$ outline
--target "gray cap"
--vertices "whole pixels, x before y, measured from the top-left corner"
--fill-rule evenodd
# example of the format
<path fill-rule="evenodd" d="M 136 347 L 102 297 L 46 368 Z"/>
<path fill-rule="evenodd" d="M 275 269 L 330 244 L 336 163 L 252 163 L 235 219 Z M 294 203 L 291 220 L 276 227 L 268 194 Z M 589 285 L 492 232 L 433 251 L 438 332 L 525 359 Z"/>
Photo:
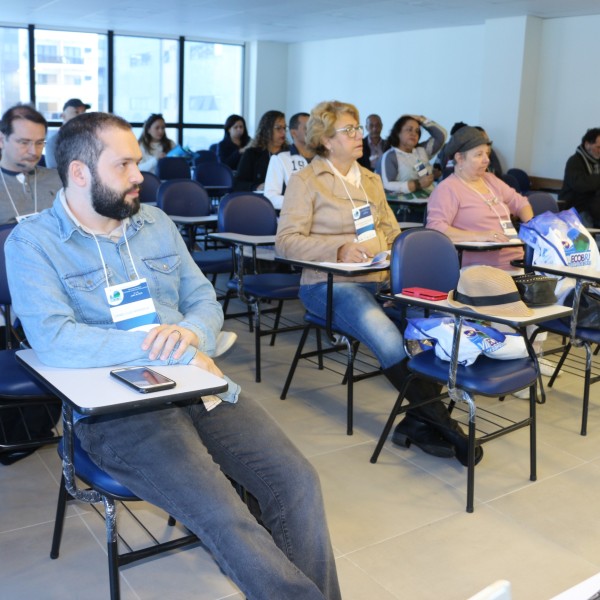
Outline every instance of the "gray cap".
<path fill-rule="evenodd" d="M 470 126 L 465 126 L 456 131 L 447 144 L 444 153 L 449 158 L 453 158 L 457 152 L 465 152 L 478 146 L 486 144 L 491 146 L 492 142 L 478 129 Z"/>

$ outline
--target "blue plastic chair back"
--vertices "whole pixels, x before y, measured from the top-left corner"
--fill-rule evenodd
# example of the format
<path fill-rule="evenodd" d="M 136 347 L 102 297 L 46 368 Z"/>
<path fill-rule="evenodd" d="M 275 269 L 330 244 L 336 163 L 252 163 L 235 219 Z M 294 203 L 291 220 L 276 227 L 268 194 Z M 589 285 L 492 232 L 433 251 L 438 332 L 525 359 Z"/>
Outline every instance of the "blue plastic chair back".
<path fill-rule="evenodd" d="M 233 179 L 234 181 L 233 171 L 225 164 L 216 161 L 212 162 L 196 163 L 195 179 L 204 186 L 224 188 L 227 191 L 233 187 Z"/>
<path fill-rule="evenodd" d="M 444 292 L 449 291 L 456 288 L 460 272 L 460 268 L 458 254 L 451 240 L 443 234 L 435 230 L 422 228 L 414 228 L 402 232 L 393 242 L 390 269 L 392 294 L 400 293 L 405 287 L 422 287 Z"/>
<path fill-rule="evenodd" d="M 213 163 L 218 162 L 218 158 L 216 153 L 211 150 L 199 150 L 194 153 L 194 165 L 196 166 L 200 164 Z"/>
<path fill-rule="evenodd" d="M 507 171 L 507 175 L 514 177 L 518 183 L 520 193 L 525 194 L 529 192 L 531 185 L 530 180 L 528 174 L 524 170 L 517 168 L 512 168 Z"/>
<path fill-rule="evenodd" d="M 559 211 L 556 199 L 548 192 L 537 191 L 528 195 L 527 199 L 532 207 L 534 216 L 541 214 L 548 211 L 555 213 Z"/>
<path fill-rule="evenodd" d="M 191 177 L 191 171 L 186 158 L 180 157 L 165 157 L 158 160 L 157 165 L 157 174 L 160 180 L 183 179 Z"/>
<path fill-rule="evenodd" d="M 198 183 L 190 179 L 179 179 L 162 182 L 158 189 L 157 198 L 157 206 L 162 209 L 165 213 L 172 215 L 196 217 L 194 216 L 205 216 L 210 214 L 211 206 L 210 199 L 205 189 Z"/>
<path fill-rule="evenodd" d="M 277 230 L 277 217 L 276 212 L 271 202 L 262 195 L 249 192 L 230 193 L 222 199 L 219 206 L 217 231 L 250 235 L 275 235 Z"/>
<path fill-rule="evenodd" d="M 157 193 L 158 189 L 161 184 L 161 180 L 153 173 L 148 171 L 140 171 L 144 178 L 144 179 L 140 187 L 140 196 L 139 198 L 141 203 L 157 203 Z"/>

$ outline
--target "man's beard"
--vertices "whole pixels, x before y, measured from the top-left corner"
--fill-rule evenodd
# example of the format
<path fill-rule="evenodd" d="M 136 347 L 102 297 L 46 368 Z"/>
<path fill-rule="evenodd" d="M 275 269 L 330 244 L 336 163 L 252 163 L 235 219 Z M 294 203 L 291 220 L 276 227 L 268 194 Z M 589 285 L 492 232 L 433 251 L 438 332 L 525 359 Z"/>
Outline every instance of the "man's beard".
<path fill-rule="evenodd" d="M 93 209 L 99 214 L 105 217 L 117 220 L 123 220 L 136 214 L 140 208 L 140 204 L 139 197 L 132 198 L 128 203 L 125 196 L 135 190 L 139 190 L 139 185 L 134 185 L 130 188 L 120 193 L 114 190 L 101 182 L 97 174 L 93 178 L 91 193 Z"/>

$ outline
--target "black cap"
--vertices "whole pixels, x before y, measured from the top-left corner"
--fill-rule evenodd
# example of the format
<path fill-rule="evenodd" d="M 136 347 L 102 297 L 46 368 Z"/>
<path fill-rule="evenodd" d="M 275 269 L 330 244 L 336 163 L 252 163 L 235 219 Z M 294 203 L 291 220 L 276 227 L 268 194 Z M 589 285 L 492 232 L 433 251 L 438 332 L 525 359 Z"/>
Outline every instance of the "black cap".
<path fill-rule="evenodd" d="M 84 107 L 86 110 L 91 108 L 90 104 L 83 103 L 79 98 L 73 98 L 66 101 L 63 107 L 63 112 L 67 107 L 71 107 L 78 108 Z"/>
<path fill-rule="evenodd" d="M 457 152 L 465 152 L 478 146 L 483 145 L 491 145 L 492 143 L 479 129 L 469 126 L 464 126 L 457 130 L 447 143 L 445 153 L 449 158 L 453 158 Z"/>

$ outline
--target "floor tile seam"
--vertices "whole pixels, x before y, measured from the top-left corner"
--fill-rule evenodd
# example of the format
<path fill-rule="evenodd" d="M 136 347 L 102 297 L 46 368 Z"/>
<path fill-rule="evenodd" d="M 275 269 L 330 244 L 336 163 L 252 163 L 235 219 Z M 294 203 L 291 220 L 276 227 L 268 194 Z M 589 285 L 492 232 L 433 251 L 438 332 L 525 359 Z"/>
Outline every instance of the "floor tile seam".
<path fill-rule="evenodd" d="M 347 556 L 337 556 L 336 559 L 343 558 L 349 562 L 353 567 L 357 569 L 371 581 L 379 587 L 383 589 L 393 597 L 399 600 L 403 600 L 404 596 L 399 596 L 393 591 L 386 586 L 381 582 L 375 578 L 367 571 L 358 564 L 352 560 Z"/>

